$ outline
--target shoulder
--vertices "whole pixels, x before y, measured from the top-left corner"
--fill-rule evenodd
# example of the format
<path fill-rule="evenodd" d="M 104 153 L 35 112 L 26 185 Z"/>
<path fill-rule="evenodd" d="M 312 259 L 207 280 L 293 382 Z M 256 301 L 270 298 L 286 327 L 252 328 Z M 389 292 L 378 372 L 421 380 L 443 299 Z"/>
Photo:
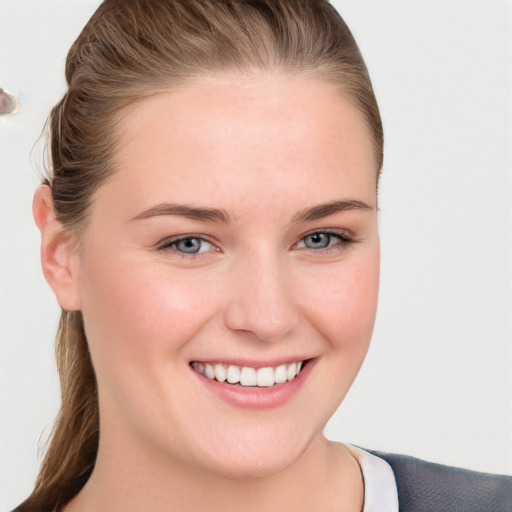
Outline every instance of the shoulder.
<path fill-rule="evenodd" d="M 398 491 L 401 512 L 512 512 L 512 477 L 477 472 L 443 465 L 424 461 L 413 457 L 367 450 L 371 453 L 385 460 L 391 467 L 395 475 Z"/>

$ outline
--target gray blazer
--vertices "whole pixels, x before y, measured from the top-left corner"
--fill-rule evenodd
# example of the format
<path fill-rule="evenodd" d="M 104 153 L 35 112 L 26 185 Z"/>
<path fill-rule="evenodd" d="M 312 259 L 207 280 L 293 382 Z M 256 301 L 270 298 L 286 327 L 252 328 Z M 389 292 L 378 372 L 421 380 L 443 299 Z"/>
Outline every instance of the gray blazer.
<path fill-rule="evenodd" d="M 399 500 L 399 512 L 512 512 L 512 477 L 477 472 L 424 461 L 413 457 L 366 450 L 390 463 L 396 478 Z"/>

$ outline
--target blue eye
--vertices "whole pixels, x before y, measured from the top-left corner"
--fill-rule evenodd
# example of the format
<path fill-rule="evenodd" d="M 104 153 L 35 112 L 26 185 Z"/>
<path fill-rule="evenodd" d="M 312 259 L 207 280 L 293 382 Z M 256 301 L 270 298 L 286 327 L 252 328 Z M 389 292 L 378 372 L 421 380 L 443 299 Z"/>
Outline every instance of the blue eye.
<path fill-rule="evenodd" d="M 314 232 L 305 236 L 297 243 L 296 248 L 301 249 L 310 249 L 314 251 L 321 251 L 329 249 L 341 249 L 348 244 L 353 242 L 352 238 L 347 234 L 343 232 L 341 233 L 324 231 L 322 232 Z"/>
<path fill-rule="evenodd" d="M 314 249 L 323 249 L 327 248 L 330 244 L 331 240 L 331 235 L 327 233 L 313 233 L 304 237 L 304 244 L 307 248 Z"/>
<path fill-rule="evenodd" d="M 158 247 L 159 250 L 170 250 L 184 256 L 192 256 L 211 251 L 215 248 L 211 243 L 199 237 L 190 236 L 188 237 L 168 240 Z"/>
<path fill-rule="evenodd" d="M 195 254 L 200 253 L 203 241 L 198 238 L 187 238 L 174 242 L 175 249 L 181 252 L 188 254 Z"/>

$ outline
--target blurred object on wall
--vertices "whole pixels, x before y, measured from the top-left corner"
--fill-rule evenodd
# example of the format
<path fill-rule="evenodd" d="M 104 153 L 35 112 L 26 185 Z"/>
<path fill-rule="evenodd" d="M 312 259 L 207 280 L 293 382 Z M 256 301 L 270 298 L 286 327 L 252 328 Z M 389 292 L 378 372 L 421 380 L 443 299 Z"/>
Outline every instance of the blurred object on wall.
<path fill-rule="evenodd" d="M 10 93 L 4 89 L 0 88 L 0 115 L 4 115 L 13 114 L 17 112 L 18 108 L 18 103 L 15 97 Z"/>

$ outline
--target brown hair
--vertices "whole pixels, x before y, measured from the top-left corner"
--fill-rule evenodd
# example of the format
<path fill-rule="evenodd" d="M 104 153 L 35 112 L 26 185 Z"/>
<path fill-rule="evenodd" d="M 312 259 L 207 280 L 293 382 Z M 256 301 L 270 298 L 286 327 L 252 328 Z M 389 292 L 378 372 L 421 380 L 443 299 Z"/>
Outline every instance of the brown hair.
<path fill-rule="evenodd" d="M 77 239 L 87 219 L 87 210 L 97 189 L 112 172 L 113 157 L 116 151 L 116 125 L 125 107 L 158 92 L 183 86 L 194 77 L 228 72 L 275 71 L 319 78 L 335 85 L 362 112 L 373 138 L 377 179 L 383 162 L 383 135 L 380 115 L 366 67 L 350 31 L 335 9 L 325 0 L 105 0 L 85 27 L 69 51 L 66 63 L 67 92 L 50 114 L 49 125 L 52 168 L 45 182 L 51 187 L 56 214 L 65 229 Z M 16 511 L 58 511 L 80 491 L 94 468 L 99 438 L 99 416 L 95 376 L 89 354 L 81 312 L 63 311 L 56 343 L 56 353 L 61 384 L 62 404 L 33 493 Z"/>

